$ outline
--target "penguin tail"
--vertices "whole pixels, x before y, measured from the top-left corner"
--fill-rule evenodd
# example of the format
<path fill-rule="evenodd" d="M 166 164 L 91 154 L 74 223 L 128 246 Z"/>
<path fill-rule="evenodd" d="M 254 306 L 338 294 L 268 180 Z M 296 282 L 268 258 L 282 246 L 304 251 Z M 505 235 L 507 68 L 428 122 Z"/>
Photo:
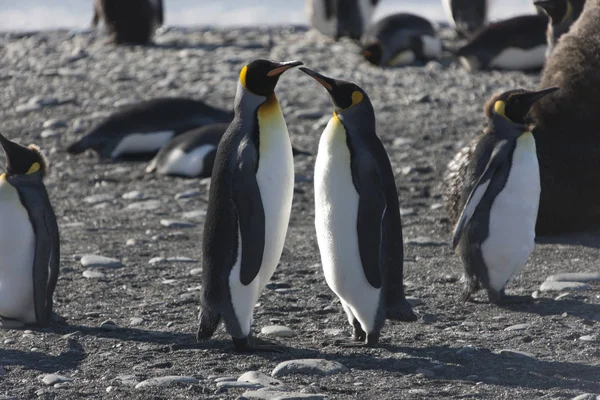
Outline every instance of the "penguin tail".
<path fill-rule="evenodd" d="M 88 149 L 89 146 L 88 146 L 86 138 L 85 137 L 80 140 L 76 142 L 71 144 L 67 149 L 67 152 L 71 154 L 79 154 L 83 152 Z"/>
<path fill-rule="evenodd" d="M 211 338 L 214 334 L 219 325 L 221 319 L 221 315 L 213 308 L 205 304 L 202 304 L 201 309 L 199 316 L 199 326 L 197 334 L 197 340 L 198 342 L 207 340 Z"/>

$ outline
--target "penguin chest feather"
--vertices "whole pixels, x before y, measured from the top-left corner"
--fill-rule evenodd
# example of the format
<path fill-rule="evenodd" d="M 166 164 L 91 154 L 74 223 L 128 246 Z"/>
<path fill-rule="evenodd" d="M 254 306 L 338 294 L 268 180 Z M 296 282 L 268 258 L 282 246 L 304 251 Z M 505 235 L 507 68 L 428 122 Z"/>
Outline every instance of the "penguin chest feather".
<path fill-rule="evenodd" d="M 325 278 L 329 286 L 350 310 L 367 333 L 372 332 L 374 325 L 380 298 L 380 290 L 371 286 L 365 276 L 360 256 L 357 227 L 359 196 L 352 179 L 350 152 L 346 142 L 346 132 L 338 118 L 334 116 L 327 126 L 321 137 L 315 167 L 315 225 Z"/>
<path fill-rule="evenodd" d="M 135 133 L 129 134 L 122 139 L 111 153 L 111 158 L 116 158 L 124 154 L 149 153 L 157 151 L 173 137 L 174 133 L 173 131 L 159 131 L 161 132 L 143 133 Z"/>
<path fill-rule="evenodd" d="M 501 290 L 512 277 L 521 271 L 534 248 L 535 230 L 540 194 L 540 177 L 535 142 L 532 133 L 526 132 L 517 141 L 517 145 L 514 151 L 511 168 L 505 186 L 495 198 L 490 209 L 489 228 L 488 238 L 483 242 L 481 248 L 483 259 L 487 268 L 490 285 L 494 290 Z"/>
<path fill-rule="evenodd" d="M 34 307 L 33 286 L 33 267 L 35 243 L 35 236 L 29 218 L 27 210 L 23 207 L 17 191 L 2 175 L 0 181 L 0 316 L 19 320 L 28 323 L 36 323 Z"/>
<path fill-rule="evenodd" d="M 503 50 L 490 61 L 490 67 L 511 70 L 529 69 L 540 68 L 544 65 L 546 57 L 547 46 L 546 44 L 542 44 L 529 49 L 525 49 L 510 47 Z"/>

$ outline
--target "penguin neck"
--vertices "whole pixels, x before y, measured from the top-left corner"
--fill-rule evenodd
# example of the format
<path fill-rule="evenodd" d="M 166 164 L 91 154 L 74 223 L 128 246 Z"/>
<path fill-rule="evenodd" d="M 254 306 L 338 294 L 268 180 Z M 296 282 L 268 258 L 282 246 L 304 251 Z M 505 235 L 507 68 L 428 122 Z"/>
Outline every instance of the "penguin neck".
<path fill-rule="evenodd" d="M 531 131 L 530 126 L 525 124 L 516 123 L 512 121 L 506 117 L 495 113 L 490 120 L 489 127 L 489 131 L 494 132 L 498 135 L 503 137 L 510 138 L 514 138 L 518 137 L 524 133 Z"/>
<path fill-rule="evenodd" d="M 251 116 L 255 115 L 259 107 L 269 99 L 264 96 L 254 94 L 244 87 L 239 81 L 236 95 L 235 102 L 234 112 L 236 117 L 240 118 L 254 118 Z"/>

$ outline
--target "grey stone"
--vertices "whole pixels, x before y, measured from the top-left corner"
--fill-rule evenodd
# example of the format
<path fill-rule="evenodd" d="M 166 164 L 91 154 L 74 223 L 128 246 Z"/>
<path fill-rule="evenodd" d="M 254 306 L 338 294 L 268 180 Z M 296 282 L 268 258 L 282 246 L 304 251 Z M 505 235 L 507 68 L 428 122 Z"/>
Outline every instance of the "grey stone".
<path fill-rule="evenodd" d="M 216 384 L 217 388 L 229 389 L 232 388 L 239 388 L 254 389 L 261 388 L 264 386 L 263 385 L 256 383 L 245 382 L 229 381 L 223 381 Z"/>
<path fill-rule="evenodd" d="M 134 326 L 141 325 L 144 321 L 144 319 L 140 317 L 132 317 L 130 320 L 129 324 L 130 326 Z"/>
<path fill-rule="evenodd" d="M 193 220 L 203 220 L 206 215 L 206 210 L 202 209 L 196 209 L 198 210 L 194 210 L 186 212 L 185 212 L 181 215 L 183 219 L 188 220 L 186 219 Z"/>
<path fill-rule="evenodd" d="M 189 271 L 189 273 L 190 275 L 195 276 L 201 275 L 203 270 L 202 268 L 194 268 Z"/>
<path fill-rule="evenodd" d="M 227 382 L 236 381 L 238 380 L 234 377 L 236 376 L 226 376 L 224 377 L 220 377 L 214 378 L 214 380 L 216 383 L 221 382 Z"/>
<path fill-rule="evenodd" d="M 6 320 L 0 319 L 0 328 L 3 329 L 19 329 L 24 327 L 25 325 L 22 321 L 14 320 Z"/>
<path fill-rule="evenodd" d="M 507 349 L 503 349 L 498 352 L 498 354 L 515 357 L 528 358 L 536 358 L 533 354 L 525 352 L 515 350 Z"/>
<path fill-rule="evenodd" d="M 135 387 L 139 382 L 136 376 L 134 375 L 130 375 L 124 374 L 126 375 L 119 375 L 112 381 L 118 381 L 123 385 L 133 387 Z"/>
<path fill-rule="evenodd" d="M 43 124 L 43 128 L 46 129 L 54 129 L 63 128 L 67 126 L 67 124 L 64 120 L 56 119 L 48 119 L 50 120 L 46 120 Z"/>
<path fill-rule="evenodd" d="M 47 385 L 54 385 L 58 383 L 66 382 L 70 382 L 74 380 L 72 378 L 56 374 L 48 374 L 42 377 L 42 382 Z"/>
<path fill-rule="evenodd" d="M 408 216 L 415 215 L 416 213 L 416 211 L 412 208 L 400 208 L 401 217 L 402 216 Z"/>
<path fill-rule="evenodd" d="M 84 202 L 92 205 L 101 203 L 110 202 L 114 200 L 115 198 L 113 194 L 106 193 L 104 194 L 99 194 L 88 196 L 83 199 Z"/>
<path fill-rule="evenodd" d="M 532 325 L 525 323 L 521 324 L 518 324 L 507 327 L 503 330 L 508 331 L 517 331 L 529 329 L 528 328 Z"/>
<path fill-rule="evenodd" d="M 295 335 L 294 331 L 290 328 L 285 326 L 277 325 L 273 325 L 269 326 L 266 326 L 261 329 L 261 334 L 268 336 L 279 337 L 292 337 Z"/>
<path fill-rule="evenodd" d="M 61 136 L 61 133 L 55 130 L 51 129 L 45 129 L 40 133 L 40 137 L 43 138 L 50 138 L 57 137 Z"/>
<path fill-rule="evenodd" d="M 596 336 L 594 335 L 584 335 L 579 338 L 580 341 L 594 341 L 596 340 Z"/>
<path fill-rule="evenodd" d="M 239 382 L 247 382 L 259 384 L 265 387 L 271 387 L 276 388 L 280 390 L 286 386 L 279 380 L 273 378 L 265 374 L 258 371 L 248 371 L 241 375 L 237 380 Z"/>
<path fill-rule="evenodd" d="M 107 321 L 103 321 L 99 326 L 101 329 L 109 331 L 114 331 L 119 329 L 119 327 L 117 324 L 110 320 L 105 320 Z"/>
<path fill-rule="evenodd" d="M 160 219 L 160 224 L 168 228 L 192 228 L 196 226 L 196 224 L 194 223 L 189 222 L 185 221 L 168 219 Z"/>
<path fill-rule="evenodd" d="M 143 192 L 136 190 L 135 190 L 128 192 L 124 193 L 121 197 L 126 200 L 140 200 L 145 198 L 145 196 Z"/>
<path fill-rule="evenodd" d="M 343 329 L 339 328 L 328 328 L 323 330 L 324 333 L 329 336 L 339 336 L 343 335 L 345 331 Z"/>
<path fill-rule="evenodd" d="M 2 342 L 6 345 L 9 345 L 14 344 L 17 342 L 13 339 L 6 339 Z"/>
<path fill-rule="evenodd" d="M 54 106 L 60 104 L 59 100 L 55 97 L 49 96 L 33 96 L 35 97 L 31 97 L 28 101 L 28 104 L 32 104 L 43 106 Z"/>
<path fill-rule="evenodd" d="M 120 260 L 103 256 L 97 255 L 85 255 L 80 259 L 81 264 L 85 267 L 94 267 L 115 268 L 119 268 L 123 266 Z"/>
<path fill-rule="evenodd" d="M 598 397 L 596 395 L 588 393 L 584 394 L 582 394 L 575 397 L 570 400 L 596 400 Z"/>
<path fill-rule="evenodd" d="M 551 281 L 544 281 L 540 287 L 539 291 L 554 291 L 577 290 L 589 290 L 591 287 L 587 284 L 579 282 L 573 282 Z"/>
<path fill-rule="evenodd" d="M 422 299 L 414 297 L 408 296 L 407 295 L 406 299 L 413 307 L 416 306 L 418 306 L 424 304 L 424 302 Z"/>
<path fill-rule="evenodd" d="M 138 389 L 148 387 L 161 387 L 168 386 L 174 384 L 183 384 L 194 385 L 199 383 L 199 379 L 189 376 L 165 376 L 163 377 L 156 377 L 145 380 L 136 384 L 135 388 Z"/>
<path fill-rule="evenodd" d="M 84 277 L 88 279 L 102 279 L 106 278 L 106 275 L 103 273 L 99 271 L 93 270 L 86 270 L 82 272 L 83 277 Z"/>
<path fill-rule="evenodd" d="M 25 113 L 26 112 L 37 111 L 41 109 L 42 107 L 41 105 L 37 104 L 20 104 L 22 105 L 17 105 L 15 109 L 16 112 L 21 112 Z"/>
<path fill-rule="evenodd" d="M 174 197 L 176 200 L 183 199 L 198 197 L 202 194 L 199 190 L 192 189 L 183 192 L 177 193 Z"/>
<path fill-rule="evenodd" d="M 349 371 L 348 367 L 338 362 L 321 359 L 299 359 L 295 360 L 291 360 L 285 361 L 276 366 L 271 375 L 274 377 L 279 377 L 294 374 L 323 375 L 326 376 Z"/>
<path fill-rule="evenodd" d="M 581 282 L 600 281 L 600 272 L 576 272 L 572 273 L 561 273 L 554 275 L 550 276 L 545 280 L 548 281 L 574 282 Z"/>
<path fill-rule="evenodd" d="M 154 199 L 151 200 L 139 201 L 128 204 L 126 208 L 130 210 L 136 210 L 151 211 L 160 208 L 161 204 L 162 203 L 158 200 Z"/>

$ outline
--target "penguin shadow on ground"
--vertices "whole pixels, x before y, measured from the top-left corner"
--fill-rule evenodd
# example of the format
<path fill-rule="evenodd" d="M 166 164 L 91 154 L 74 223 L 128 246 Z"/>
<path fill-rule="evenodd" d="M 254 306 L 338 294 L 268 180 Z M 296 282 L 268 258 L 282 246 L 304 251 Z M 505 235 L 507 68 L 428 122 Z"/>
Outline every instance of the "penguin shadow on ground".
<path fill-rule="evenodd" d="M 554 244 L 577 245 L 593 248 L 600 248 L 600 231 L 592 231 L 588 232 L 585 232 L 568 234 L 552 236 L 547 236 L 535 237 L 536 244 Z"/>
<path fill-rule="evenodd" d="M 41 351 L 26 351 L 11 349 L 4 349 L 0 348 L 0 365 L 5 367 L 20 366 L 26 369 L 36 370 L 41 372 L 50 373 L 62 370 L 72 369 L 76 369 L 85 358 L 85 352 L 83 347 L 76 339 L 68 338 L 66 348 L 57 355 L 53 355 L 47 354 Z"/>
<path fill-rule="evenodd" d="M 594 304 L 586 303 L 583 299 L 579 299 L 575 294 L 574 297 L 557 300 L 550 298 L 539 298 L 530 303 L 518 304 L 505 304 L 500 307 L 506 310 L 513 311 L 536 314 L 540 316 L 544 316 L 561 315 L 565 313 L 586 320 L 592 320 L 600 315 L 600 304 Z"/>
<path fill-rule="evenodd" d="M 415 373 L 415 368 L 420 368 L 432 371 L 436 375 L 430 379 L 446 381 L 450 380 L 470 382 L 482 382 L 493 385 L 509 387 L 525 387 L 533 389 L 545 390 L 559 388 L 600 393 L 600 382 L 598 378 L 600 371 L 600 365 L 591 365 L 538 359 L 519 353 L 498 354 L 486 348 L 468 348 L 468 352 L 459 347 L 437 346 L 418 348 L 410 348 L 389 344 L 382 346 L 393 352 L 401 352 L 406 354 L 411 358 L 395 359 L 381 359 L 381 363 L 384 369 L 386 364 L 392 365 L 400 364 L 392 370 L 399 372 L 405 372 L 403 365 L 407 359 L 412 365 L 408 372 Z M 358 365 L 351 368 L 363 369 Z"/>

